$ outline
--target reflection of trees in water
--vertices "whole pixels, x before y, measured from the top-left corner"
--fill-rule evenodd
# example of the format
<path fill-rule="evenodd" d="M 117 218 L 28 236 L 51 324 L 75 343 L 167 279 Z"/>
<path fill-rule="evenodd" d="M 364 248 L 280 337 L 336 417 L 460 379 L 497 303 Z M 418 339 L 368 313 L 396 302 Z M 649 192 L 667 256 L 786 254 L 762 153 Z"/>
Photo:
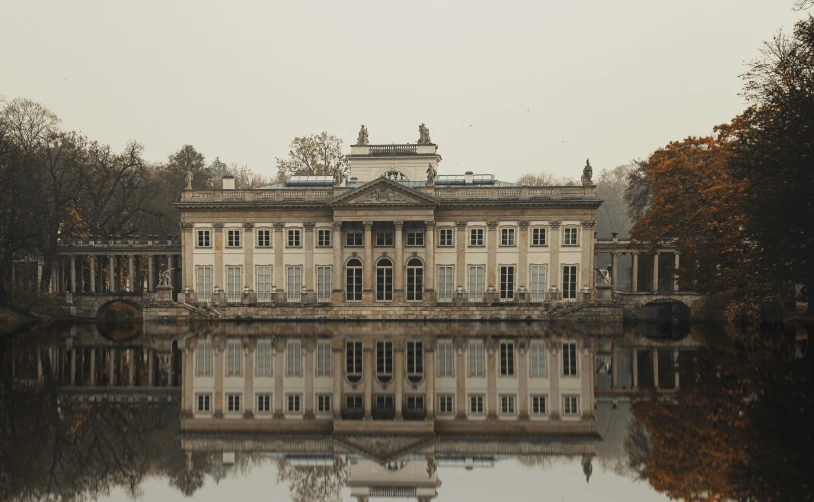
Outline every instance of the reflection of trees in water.
<path fill-rule="evenodd" d="M 281 459 L 277 465 L 277 482 L 288 482 L 292 502 L 339 502 L 341 498 L 341 489 L 347 485 L 349 476 L 349 466 L 345 459 L 335 456 L 333 465 L 325 466 L 299 466 L 293 465 Z"/>

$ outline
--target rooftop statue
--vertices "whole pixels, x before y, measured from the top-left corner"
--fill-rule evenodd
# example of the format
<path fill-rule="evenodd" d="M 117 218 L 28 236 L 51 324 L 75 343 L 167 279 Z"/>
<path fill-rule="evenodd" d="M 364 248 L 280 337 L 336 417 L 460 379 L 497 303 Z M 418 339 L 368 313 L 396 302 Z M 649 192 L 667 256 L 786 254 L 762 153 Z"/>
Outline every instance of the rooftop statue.
<path fill-rule="evenodd" d="M 192 190 L 193 175 L 192 171 L 188 170 L 185 174 L 186 185 L 185 189 L 188 190 Z"/>
<path fill-rule="evenodd" d="M 210 177 L 207 181 L 207 188 L 211 190 L 214 189 L 214 181 L 212 177 Z"/>
<path fill-rule="evenodd" d="M 369 143 L 368 136 L 368 132 L 367 128 L 363 125 L 362 125 L 357 138 L 357 145 L 366 145 Z"/>
<path fill-rule="evenodd" d="M 581 179 L 583 186 L 588 186 L 592 185 L 592 168 L 590 164 L 589 159 L 586 159 L 586 165 L 583 170 L 583 173 Z"/>
<path fill-rule="evenodd" d="M 427 145 L 432 144 L 430 137 L 429 129 L 422 123 L 419 127 L 420 136 L 417 143 L 419 145 Z"/>
<path fill-rule="evenodd" d="M 334 182 L 334 186 L 341 186 L 344 180 L 344 176 L 342 172 L 339 169 L 335 170 L 333 174 Z"/>
<path fill-rule="evenodd" d="M 433 167 L 432 163 L 430 163 L 426 171 L 427 173 L 427 185 L 430 186 L 434 186 L 435 179 L 437 174 L 437 170 Z"/>

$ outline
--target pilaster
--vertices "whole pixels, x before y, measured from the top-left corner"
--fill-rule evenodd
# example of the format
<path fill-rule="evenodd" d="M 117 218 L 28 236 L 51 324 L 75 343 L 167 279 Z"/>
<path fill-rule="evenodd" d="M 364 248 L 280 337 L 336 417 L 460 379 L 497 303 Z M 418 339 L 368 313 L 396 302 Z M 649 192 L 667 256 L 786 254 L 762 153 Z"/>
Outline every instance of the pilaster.
<path fill-rule="evenodd" d="M 243 228 L 244 232 L 242 245 L 244 254 L 244 283 L 250 293 L 254 292 L 254 280 L 255 276 L 254 269 L 254 255 L 255 240 L 254 223 L 244 223 Z"/>
<path fill-rule="evenodd" d="M 344 300 L 343 289 L 343 267 L 342 252 L 344 244 L 341 233 L 342 223 L 334 220 L 332 229 L 333 233 L 332 239 L 333 255 L 332 282 L 331 303 L 339 303 Z M 335 404 L 338 408 L 339 403 Z"/>
<path fill-rule="evenodd" d="M 195 244 L 193 230 L 195 225 L 191 223 L 181 223 L 181 235 L 183 255 L 182 260 L 182 267 L 183 277 L 181 286 L 182 290 L 186 288 L 192 290 L 195 283 L 193 273 L 194 273 L 193 252 Z"/>
<path fill-rule="evenodd" d="M 253 418 L 256 405 L 256 400 L 254 394 L 254 382 L 255 370 L 254 365 L 256 353 L 257 342 L 255 338 L 244 338 L 242 344 L 244 355 L 244 362 L 243 366 L 244 376 L 244 389 L 243 398 L 244 418 Z"/>
<path fill-rule="evenodd" d="M 468 272 L 466 268 L 466 263 L 465 259 L 466 255 L 467 222 L 463 221 L 456 222 L 456 240 L 455 244 L 456 248 L 456 254 L 455 287 L 462 287 L 466 290 L 468 287 L 467 279 Z"/>
<path fill-rule="evenodd" d="M 580 271 L 581 269 L 579 286 L 583 288 L 594 289 L 594 255 L 593 251 L 594 245 L 594 229 L 596 225 L 596 221 L 581 221 L 581 243 L 582 253 Z"/>
<path fill-rule="evenodd" d="M 394 269 L 393 302 L 404 302 L 404 293 L 405 289 L 404 276 L 405 265 L 404 261 L 403 234 L 403 221 L 394 221 L 395 258 Z"/>
<path fill-rule="evenodd" d="M 425 302 L 435 302 L 435 247 L 434 243 L 435 237 L 435 221 L 425 221 L 426 230 L 425 233 L 426 259 L 424 278 L 424 292 L 423 297 Z"/>
<path fill-rule="evenodd" d="M 631 292 L 635 293 L 638 292 L 638 253 L 633 251 L 632 256 L 632 268 L 631 272 L 632 276 L 631 281 L 632 281 L 631 286 Z"/>
<path fill-rule="evenodd" d="M 277 287 L 278 291 L 283 291 L 287 287 L 284 278 L 284 233 L 285 223 L 278 222 L 273 224 L 274 230 L 274 251 L 273 286 Z"/>
<path fill-rule="evenodd" d="M 487 417 L 493 419 L 497 419 L 497 362 L 497 341 L 489 338 L 486 342 L 487 364 L 486 368 L 487 384 L 487 394 L 486 398 L 487 402 Z"/>
<path fill-rule="evenodd" d="M 371 340 L 363 340 L 363 368 L 364 390 L 364 418 L 367 420 L 372 418 L 372 408 L 373 386 L 374 375 L 373 346 Z"/>
<path fill-rule="evenodd" d="M 223 254 L 224 246 L 223 223 L 213 223 L 214 259 L 215 264 L 214 267 L 213 287 L 216 287 L 223 291 L 226 291 L 226 285 L 224 279 L 224 267 Z"/>
<path fill-rule="evenodd" d="M 315 339 L 310 337 L 303 340 L 304 350 L 305 356 L 303 369 L 304 383 L 303 407 L 305 418 L 309 419 L 314 418 L 314 384 L 315 364 L 314 360 L 315 352 Z M 313 226 L 312 228 L 312 236 L 313 234 Z"/>
<path fill-rule="evenodd" d="M 551 420 L 560 420 L 561 406 L 561 402 L 559 386 L 560 376 L 562 370 L 559 359 L 559 355 L 561 342 L 558 340 L 551 340 L 551 349 L 548 351 L 549 355 L 549 366 L 550 395 L 549 412 Z"/>
<path fill-rule="evenodd" d="M 552 288 L 556 287 L 561 290 L 562 271 L 560 269 L 559 255 L 561 238 L 561 221 L 550 221 L 549 224 L 550 229 L 549 236 L 550 264 L 550 276 L 549 283 Z"/>
<path fill-rule="evenodd" d="M 498 226 L 498 221 L 487 221 L 487 260 L 486 283 L 486 288 L 491 287 L 498 289 L 499 285 L 497 282 L 497 264 L 496 255 L 498 240 L 496 231 Z"/>
<path fill-rule="evenodd" d="M 369 221 L 363 222 L 364 232 L 364 249 L 365 261 L 363 265 L 363 303 L 373 303 L 373 295 L 375 266 L 373 262 L 372 227 L 373 223 Z"/>
<path fill-rule="evenodd" d="M 517 286 L 521 286 L 530 291 L 530 286 L 528 278 L 528 254 L 529 246 L 528 239 L 529 221 L 519 221 L 518 224 L 519 230 L 518 253 L 518 261 Z"/>
<path fill-rule="evenodd" d="M 519 414 L 519 419 L 529 419 L 528 393 L 528 378 L 529 374 L 528 363 L 528 352 L 527 348 L 530 341 L 524 340 L 518 344 L 517 359 L 518 382 Z"/>

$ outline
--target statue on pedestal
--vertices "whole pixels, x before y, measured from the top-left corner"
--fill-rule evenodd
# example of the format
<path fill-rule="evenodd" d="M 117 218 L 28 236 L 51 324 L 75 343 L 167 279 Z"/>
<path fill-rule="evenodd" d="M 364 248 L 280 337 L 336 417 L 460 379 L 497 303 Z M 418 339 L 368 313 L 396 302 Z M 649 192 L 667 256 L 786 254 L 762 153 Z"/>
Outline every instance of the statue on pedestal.
<path fill-rule="evenodd" d="M 367 145 L 369 141 L 368 138 L 368 132 L 367 128 L 363 125 L 362 125 L 357 138 L 357 145 Z"/>
<path fill-rule="evenodd" d="M 185 189 L 188 190 L 192 190 L 193 175 L 192 171 L 188 170 L 185 174 L 186 185 Z"/>
<path fill-rule="evenodd" d="M 583 173 L 581 179 L 583 186 L 592 186 L 592 168 L 590 164 L 589 159 L 586 160 L 586 165 L 583 170 Z"/>
<path fill-rule="evenodd" d="M 342 172 L 338 169 L 336 170 L 335 170 L 333 174 L 334 182 L 334 186 L 341 186 L 344 180 L 344 176 Z"/>
<path fill-rule="evenodd" d="M 426 171 L 427 175 L 427 185 L 430 186 L 434 186 L 435 179 L 437 175 L 437 170 L 433 167 L 432 163 L 430 163 Z"/>
<path fill-rule="evenodd" d="M 432 144 L 430 137 L 429 129 L 422 123 L 419 127 L 420 136 L 417 143 L 419 145 L 427 145 Z"/>
<path fill-rule="evenodd" d="M 159 278 L 159 282 L 158 286 L 171 286 L 170 281 L 170 269 L 168 269 L 161 273 L 161 274 Z"/>
<path fill-rule="evenodd" d="M 611 286 L 611 280 L 609 272 L 607 269 L 596 268 L 596 270 L 599 274 L 599 280 L 596 286 Z"/>
<path fill-rule="evenodd" d="M 214 189 L 214 181 L 212 177 L 210 177 L 207 181 L 207 189 L 211 190 Z"/>

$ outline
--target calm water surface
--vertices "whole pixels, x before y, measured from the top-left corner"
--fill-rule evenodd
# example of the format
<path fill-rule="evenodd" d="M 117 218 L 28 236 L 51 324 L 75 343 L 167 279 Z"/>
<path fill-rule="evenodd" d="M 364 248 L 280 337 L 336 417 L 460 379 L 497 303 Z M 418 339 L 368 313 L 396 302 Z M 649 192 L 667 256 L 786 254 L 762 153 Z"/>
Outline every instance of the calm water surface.
<path fill-rule="evenodd" d="M 285 323 L 37 327 L 0 338 L 0 501 L 57 499 L 68 500 L 286 500 L 305 502 L 378 499 L 438 501 L 507 500 L 811 500 L 813 465 L 812 360 L 806 330 L 693 326 L 682 331 L 665 331 L 646 326 L 504 323 Z"/>

